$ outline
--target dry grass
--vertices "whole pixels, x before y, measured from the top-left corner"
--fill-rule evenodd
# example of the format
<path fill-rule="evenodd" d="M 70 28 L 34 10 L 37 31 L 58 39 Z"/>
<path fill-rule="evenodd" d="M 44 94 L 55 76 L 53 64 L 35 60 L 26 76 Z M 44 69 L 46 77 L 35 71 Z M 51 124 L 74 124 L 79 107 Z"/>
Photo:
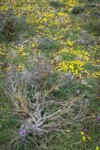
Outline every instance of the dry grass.
<path fill-rule="evenodd" d="M 52 71 L 47 69 L 49 68 L 47 66 L 45 69 L 41 67 L 41 63 L 37 60 L 37 64 L 33 65 L 34 71 L 30 71 L 26 70 L 18 71 L 15 67 L 11 67 L 10 71 L 7 75 L 7 77 L 5 81 L 5 92 L 12 102 L 13 102 L 14 106 L 14 113 L 15 113 L 21 118 L 22 124 L 20 128 L 24 130 L 28 133 L 32 133 L 35 135 L 43 135 L 43 134 L 54 130 L 57 131 L 63 131 L 65 130 L 67 125 L 75 125 L 75 122 L 83 121 L 87 112 L 87 106 L 83 101 L 83 97 L 87 94 L 79 95 L 79 96 L 72 99 L 67 100 L 67 97 L 65 101 L 61 100 L 60 102 L 53 94 L 57 87 L 53 85 L 49 90 L 44 89 L 47 87 L 45 80 L 45 78 L 50 78 L 47 75 L 44 79 L 43 73 L 44 75 L 46 71 L 48 74 Z M 33 92 L 32 98 L 30 98 L 29 93 L 29 92 Z M 42 87 L 38 86 L 40 85 L 42 81 Z M 28 90 L 28 87 L 30 87 L 30 90 Z"/>

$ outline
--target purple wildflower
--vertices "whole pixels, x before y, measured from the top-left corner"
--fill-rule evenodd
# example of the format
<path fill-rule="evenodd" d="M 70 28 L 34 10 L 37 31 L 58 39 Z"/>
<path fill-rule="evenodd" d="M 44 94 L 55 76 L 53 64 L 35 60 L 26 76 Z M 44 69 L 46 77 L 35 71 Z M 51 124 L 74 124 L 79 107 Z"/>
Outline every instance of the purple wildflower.
<path fill-rule="evenodd" d="M 22 138 L 22 142 L 26 141 L 25 140 L 25 138 Z"/>
<path fill-rule="evenodd" d="M 98 121 L 100 121 L 100 116 L 97 116 L 96 119 Z"/>
<path fill-rule="evenodd" d="M 19 131 L 19 133 L 21 136 L 25 136 L 26 134 L 26 130 L 22 129 Z"/>

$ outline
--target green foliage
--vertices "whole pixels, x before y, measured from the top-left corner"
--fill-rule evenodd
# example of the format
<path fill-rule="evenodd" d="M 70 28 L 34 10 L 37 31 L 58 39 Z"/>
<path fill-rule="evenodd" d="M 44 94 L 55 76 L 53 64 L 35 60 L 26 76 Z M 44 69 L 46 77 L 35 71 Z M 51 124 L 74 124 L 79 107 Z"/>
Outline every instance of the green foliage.
<path fill-rule="evenodd" d="M 3 95 L 6 95 L 2 92 L 4 91 L 1 92 L 3 93 L 0 97 L 0 101 L 1 105 L 0 106 L 0 143 L 1 147 L 0 145 L 1 150 L 6 149 L 4 150 L 8 149 L 9 145 L 9 142 L 16 136 L 17 128 L 19 125 L 19 121 L 18 123 L 17 119 L 14 114 L 13 115 L 11 108 L 12 110 L 13 106 L 9 99 L 5 96 Z M 5 148 L 5 144 L 6 142 L 6 146 Z M 9 113 L 8 111 L 9 109 Z"/>

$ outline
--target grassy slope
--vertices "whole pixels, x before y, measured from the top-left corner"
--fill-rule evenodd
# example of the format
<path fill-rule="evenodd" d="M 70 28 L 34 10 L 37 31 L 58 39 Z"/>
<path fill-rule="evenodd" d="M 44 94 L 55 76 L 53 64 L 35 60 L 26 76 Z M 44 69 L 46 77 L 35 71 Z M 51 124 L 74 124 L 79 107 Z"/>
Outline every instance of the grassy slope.
<path fill-rule="evenodd" d="M 84 91 L 88 91 L 88 95 L 85 99 L 89 104 L 87 118 L 84 122 L 80 123 L 77 122 L 77 126 L 72 125 L 67 127 L 65 133 L 55 133 L 57 132 L 50 133 L 40 138 L 41 137 L 36 138 L 31 135 L 27 136 L 26 141 L 22 142 L 21 140 L 17 139 L 19 130 L 20 123 L 15 115 L 13 115 L 12 106 L 7 97 L 2 94 L 3 80 L 0 82 L 1 88 L 0 105 L 0 113 L 1 117 L 0 122 L 0 150 L 13 149 L 16 144 L 16 150 L 37 150 L 35 149 L 42 150 L 76 150 L 80 149 L 81 150 L 94 150 L 99 144 L 99 121 L 96 119 L 100 112 L 99 107 L 99 103 L 98 90 L 99 88 L 98 81 L 94 78 L 100 75 L 99 60 L 99 49 L 100 45 L 99 44 L 100 40 L 99 36 L 99 32 L 95 26 L 98 22 L 99 5 L 98 1 L 94 2 L 98 5 L 90 7 L 90 3 L 79 3 L 69 0 L 69 2 L 64 1 L 56 3 L 49 3 L 49 1 L 42 0 L 40 1 L 31 0 L 33 4 L 23 4 L 24 1 L 20 1 L 20 3 L 14 4 L 16 9 L 23 7 L 20 18 L 24 23 L 19 23 L 17 27 L 15 32 L 15 36 L 11 37 L 10 43 L 7 39 L 2 41 L 2 38 L 6 38 L 1 36 L 1 48 L 0 59 L 1 63 L 11 63 L 18 66 L 23 65 L 26 67 L 28 67 L 26 59 L 31 56 L 35 52 L 33 50 L 40 53 L 48 58 L 48 59 L 53 60 L 55 71 L 61 70 L 64 74 L 70 71 L 76 76 L 78 76 L 79 80 L 87 81 L 88 85 L 81 84 L 81 82 L 77 82 L 73 83 L 71 87 L 66 90 L 66 87 L 55 93 L 56 97 L 60 98 L 73 96 L 77 90 Z M 88 5 L 83 13 L 77 14 L 71 14 L 72 8 L 77 5 Z M 81 131 L 84 131 L 86 139 L 86 143 L 82 139 Z M 1 77 L 5 69 L 1 64 Z M 26 17 L 22 19 L 21 17 L 26 12 Z M 76 55 L 79 59 L 77 62 Z M 3 8 L 6 9 L 7 5 Z"/>

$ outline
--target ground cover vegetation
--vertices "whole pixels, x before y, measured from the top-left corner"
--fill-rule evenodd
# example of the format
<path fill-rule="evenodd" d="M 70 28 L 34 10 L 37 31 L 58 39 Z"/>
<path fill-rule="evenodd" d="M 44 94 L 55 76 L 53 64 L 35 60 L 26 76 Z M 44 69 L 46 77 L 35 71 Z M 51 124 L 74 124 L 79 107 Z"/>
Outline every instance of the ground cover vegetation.
<path fill-rule="evenodd" d="M 0 150 L 99 150 L 100 146 L 100 103 L 100 0 L 22 0 L 6 0 L 4 1 L 0 1 Z"/>

